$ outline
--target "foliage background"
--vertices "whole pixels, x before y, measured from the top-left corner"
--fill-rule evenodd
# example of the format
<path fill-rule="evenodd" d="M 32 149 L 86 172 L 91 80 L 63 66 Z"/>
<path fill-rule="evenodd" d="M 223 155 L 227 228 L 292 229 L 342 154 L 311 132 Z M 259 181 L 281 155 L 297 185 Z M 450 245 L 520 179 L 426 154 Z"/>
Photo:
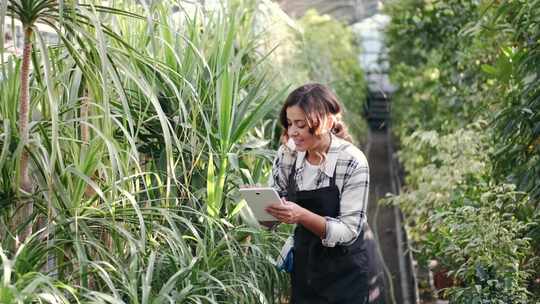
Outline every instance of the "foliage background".
<path fill-rule="evenodd" d="M 304 27 L 304 33 L 301 40 L 305 50 L 302 54 L 301 66 L 309 72 L 310 77 L 332 87 L 344 105 L 344 120 L 356 141 L 362 144 L 366 143 L 368 126 L 362 116 L 363 106 L 366 96 L 366 85 L 363 72 L 359 66 L 357 59 L 360 52 L 357 39 L 351 28 L 327 15 L 320 15 L 314 10 L 308 10 L 298 22 Z"/>
<path fill-rule="evenodd" d="M 540 1 L 410 1 L 392 1 L 385 9 L 392 18 L 387 34 L 393 81 L 400 86 L 393 99 L 393 128 L 401 142 L 400 157 L 407 173 L 406 192 L 392 199 L 406 212 L 409 230 L 415 241 L 416 256 L 425 263 L 430 259 L 436 259 L 456 280 L 456 285 L 445 292 L 451 301 L 457 303 L 529 303 L 538 301 L 539 295 L 537 258 L 539 251 L 540 236 L 538 227 L 540 179 L 532 177 L 539 176 L 540 134 L 537 76 L 538 24 L 533 17 L 540 13 Z"/>
<path fill-rule="evenodd" d="M 18 130 L 18 117 L 21 59 L 1 52 L 0 103 L 0 240 L 0 303 L 278 303 L 288 292 L 287 276 L 277 271 L 273 261 L 289 228 L 284 226 L 281 232 L 269 233 L 260 229 L 245 215 L 236 190 L 241 183 L 266 183 L 279 136 L 275 110 L 292 87 L 311 80 L 327 83 L 351 106 L 360 102 L 344 83 L 364 89 L 361 78 L 350 79 L 349 71 L 361 76 L 359 68 L 344 67 L 332 53 L 306 54 L 317 46 L 302 25 L 290 20 L 270 1 L 237 0 L 222 2 L 217 6 L 195 5 L 192 1 L 154 2 L 150 5 L 114 2 L 115 8 L 102 7 L 90 1 L 41 1 L 43 10 L 17 10 L 18 0 L 1 1 L 1 20 L 13 15 L 18 19 L 44 21 L 56 28 L 60 40 L 51 44 L 43 40 L 37 29 L 31 41 L 35 46 L 31 54 L 29 140 L 23 140 Z M 325 23 L 319 25 L 349 52 L 356 51 L 347 28 L 325 17 Z M 28 152 L 32 188 L 27 194 L 19 189 L 20 159 L 24 150 Z M 323 78 L 307 65 L 322 67 L 328 63 L 332 66 L 330 78 Z M 2 21 L 0 37 L 14 29 Z M 42 19 L 20 18 L 20 12 L 36 14 Z M 22 206 L 34 206 L 28 213 Z M 32 233 L 24 238 L 24 230 Z"/>

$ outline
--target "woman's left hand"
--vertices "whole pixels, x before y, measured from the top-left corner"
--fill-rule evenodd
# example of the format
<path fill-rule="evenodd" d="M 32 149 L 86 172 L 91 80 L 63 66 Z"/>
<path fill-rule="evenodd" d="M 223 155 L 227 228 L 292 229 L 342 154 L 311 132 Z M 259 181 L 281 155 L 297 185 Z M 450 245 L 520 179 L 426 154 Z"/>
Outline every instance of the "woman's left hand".
<path fill-rule="evenodd" d="M 291 224 L 296 224 L 300 222 L 301 218 L 305 215 L 306 209 L 305 209 L 298 205 L 293 202 L 286 201 L 283 197 L 281 203 L 277 203 L 272 205 L 265 209 L 268 213 L 275 217 L 280 221 L 284 223 Z"/>

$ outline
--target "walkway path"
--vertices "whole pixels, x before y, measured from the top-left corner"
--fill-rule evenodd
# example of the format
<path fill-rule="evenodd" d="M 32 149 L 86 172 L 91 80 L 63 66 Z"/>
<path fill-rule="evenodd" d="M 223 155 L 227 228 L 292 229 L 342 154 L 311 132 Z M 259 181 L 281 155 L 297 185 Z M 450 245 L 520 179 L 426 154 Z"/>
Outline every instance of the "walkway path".
<path fill-rule="evenodd" d="M 378 241 L 380 250 L 385 264 L 386 275 L 384 295 L 381 300 L 373 303 L 404 304 L 412 304 L 416 303 L 414 279 L 410 260 L 404 245 L 405 236 L 401 224 L 400 215 L 397 209 L 392 206 L 378 204 L 378 201 L 388 193 L 396 193 L 399 187 L 395 182 L 391 159 L 391 146 L 387 129 L 381 130 L 370 130 L 366 152 L 370 167 L 370 195 L 368 213 L 368 221 Z"/>

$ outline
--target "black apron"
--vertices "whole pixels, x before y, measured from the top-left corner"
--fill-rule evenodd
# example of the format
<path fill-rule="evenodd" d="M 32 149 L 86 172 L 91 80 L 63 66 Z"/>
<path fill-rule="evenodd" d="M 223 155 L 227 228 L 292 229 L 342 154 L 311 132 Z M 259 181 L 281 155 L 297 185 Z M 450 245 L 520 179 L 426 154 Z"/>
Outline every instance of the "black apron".
<path fill-rule="evenodd" d="M 294 232 L 294 253 L 293 270 L 291 274 L 292 291 L 291 304 L 361 304 L 368 303 L 369 286 L 368 281 L 368 268 L 369 262 L 366 247 L 364 241 L 364 228 L 353 244 L 347 246 L 323 247 L 320 237 L 298 224 Z M 336 218 L 340 213 L 340 192 L 335 183 L 336 175 L 335 169 L 328 187 L 307 191 L 298 191 L 295 179 L 295 170 L 296 164 L 293 165 L 288 182 L 288 195 L 287 199 L 316 214 Z"/>

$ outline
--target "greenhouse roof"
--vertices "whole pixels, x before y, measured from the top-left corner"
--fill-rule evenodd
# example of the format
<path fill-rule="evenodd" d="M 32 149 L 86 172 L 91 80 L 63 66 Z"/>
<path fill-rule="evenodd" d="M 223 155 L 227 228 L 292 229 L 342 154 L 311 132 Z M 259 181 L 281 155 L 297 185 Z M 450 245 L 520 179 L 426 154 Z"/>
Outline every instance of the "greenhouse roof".
<path fill-rule="evenodd" d="M 329 14 L 338 19 L 350 24 L 356 23 L 362 20 L 378 13 L 381 9 L 384 1 L 380 0 L 337 0 L 333 1 L 321 0 L 277 0 L 283 10 L 293 17 L 301 17 L 308 9 L 315 9 L 322 14 Z"/>

